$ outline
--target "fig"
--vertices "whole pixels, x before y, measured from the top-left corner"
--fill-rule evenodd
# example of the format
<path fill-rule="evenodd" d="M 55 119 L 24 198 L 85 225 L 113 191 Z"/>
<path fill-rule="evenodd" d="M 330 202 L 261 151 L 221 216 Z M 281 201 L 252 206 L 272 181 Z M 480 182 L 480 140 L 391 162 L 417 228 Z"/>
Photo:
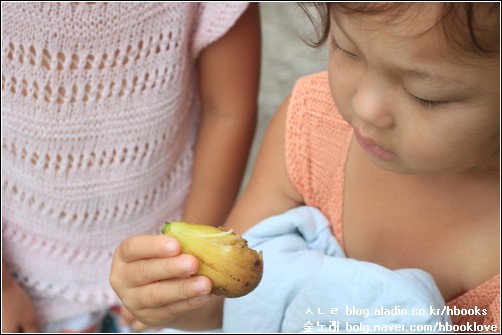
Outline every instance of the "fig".
<path fill-rule="evenodd" d="M 177 239 L 181 246 L 181 252 L 192 255 L 199 260 L 199 271 L 195 274 L 206 276 L 211 280 L 213 288 L 213 294 L 231 298 L 241 297 L 253 291 L 258 285 L 262 277 L 263 269 L 262 253 L 249 248 L 246 240 L 231 230 L 225 231 L 222 227 L 217 228 L 212 226 L 176 221 L 178 222 L 166 222 L 162 228 L 162 233 Z"/>

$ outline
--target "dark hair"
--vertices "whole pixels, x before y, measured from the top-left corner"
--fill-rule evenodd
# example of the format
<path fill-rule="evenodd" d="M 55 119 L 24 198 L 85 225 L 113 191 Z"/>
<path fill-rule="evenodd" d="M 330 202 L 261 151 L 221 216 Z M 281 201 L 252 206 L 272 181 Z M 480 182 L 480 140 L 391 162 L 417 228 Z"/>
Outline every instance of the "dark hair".
<path fill-rule="evenodd" d="M 437 22 L 429 30 L 434 28 L 440 24 L 447 40 L 454 46 L 471 53 L 491 57 L 500 56 L 500 2 L 485 3 L 463 2 L 444 2 Z M 385 24 L 398 18 L 401 14 L 416 3 L 405 3 L 385 2 L 381 3 L 367 2 L 348 3 L 344 2 L 333 2 L 331 3 L 299 3 L 300 8 L 305 12 L 315 28 L 316 36 L 315 40 L 305 41 L 308 45 L 318 48 L 322 46 L 328 38 L 330 30 L 330 15 L 332 11 L 344 14 L 359 15 L 387 14 Z M 314 13 L 319 16 L 320 22 L 317 22 L 309 8 L 314 8 Z"/>

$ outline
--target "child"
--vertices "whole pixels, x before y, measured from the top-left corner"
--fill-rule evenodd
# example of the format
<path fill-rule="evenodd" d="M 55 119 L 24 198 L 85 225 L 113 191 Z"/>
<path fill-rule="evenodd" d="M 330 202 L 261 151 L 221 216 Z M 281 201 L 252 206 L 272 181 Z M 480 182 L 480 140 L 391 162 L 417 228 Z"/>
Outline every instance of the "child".
<path fill-rule="evenodd" d="M 241 234 L 260 221 L 304 204 L 318 208 L 329 219 L 332 231 L 347 257 L 393 269 L 417 268 L 432 275 L 440 294 L 449 307 L 482 312 L 450 315 L 456 325 L 472 322 L 499 325 L 500 309 L 499 264 L 500 222 L 499 199 L 500 72 L 499 49 L 499 4 L 494 3 L 332 3 L 317 6 L 324 19 L 319 46 L 329 37 L 331 43 L 328 71 L 300 79 L 273 119 L 264 140 L 250 183 L 228 219 L 225 226 Z M 218 328 L 223 324 L 223 298 L 209 295 L 211 284 L 207 277 L 189 276 L 197 271 L 197 262 L 190 256 L 181 254 L 175 241 L 164 236 L 144 236 L 133 236 L 116 249 L 112 266 L 111 283 L 127 308 L 140 320 L 151 325 L 198 329 Z M 288 274 L 276 278 L 277 282 L 288 282 Z M 264 265 L 267 273 L 267 256 L 265 252 Z M 267 312 L 263 312 L 263 323 L 267 321 Z"/>
<path fill-rule="evenodd" d="M 119 302 L 108 281 L 113 249 L 129 235 L 156 233 L 162 223 L 171 218 L 205 222 L 217 226 L 222 225 L 229 213 L 239 189 L 255 128 L 260 61 L 260 27 L 258 5 L 243 3 L 11 3 L 2 5 L 2 204 L 3 259 L 2 290 L 3 294 L 2 331 L 94 331 L 108 308 Z"/>

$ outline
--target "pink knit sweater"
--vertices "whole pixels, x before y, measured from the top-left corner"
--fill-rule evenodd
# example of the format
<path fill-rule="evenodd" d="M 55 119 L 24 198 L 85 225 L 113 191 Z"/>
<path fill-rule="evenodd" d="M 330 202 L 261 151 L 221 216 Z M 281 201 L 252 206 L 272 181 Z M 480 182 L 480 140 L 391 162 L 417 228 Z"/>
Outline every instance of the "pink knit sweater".
<path fill-rule="evenodd" d="M 2 90 L 1 101 L 2 161 L 2 207 L 3 259 L 19 282 L 27 289 L 35 304 L 42 322 L 51 321 L 112 305 L 119 302 L 108 282 L 112 253 L 118 244 L 133 234 L 159 232 L 162 222 L 171 219 L 179 219 L 190 182 L 194 138 L 199 114 L 197 93 L 195 60 L 201 50 L 227 32 L 246 8 L 247 3 L 69 3 L 17 3 L 2 4 Z"/>
<path fill-rule="evenodd" d="M 290 101 L 287 119 L 286 134 L 286 156 L 288 173 L 296 188 L 303 196 L 307 205 L 319 208 L 328 218 L 332 225 L 332 231 L 339 242 L 343 247 L 342 224 L 343 193 L 344 179 L 344 168 L 353 131 L 349 124 L 341 117 L 334 103 L 330 92 L 327 73 L 323 72 L 301 78 L 295 85 Z M 500 273 L 484 283 L 449 302 L 447 306 L 468 309 L 477 307 L 481 309 L 486 308 L 488 312 L 487 316 L 481 315 L 453 316 L 452 321 L 456 324 L 463 324 L 476 322 L 480 324 L 500 326 Z"/>

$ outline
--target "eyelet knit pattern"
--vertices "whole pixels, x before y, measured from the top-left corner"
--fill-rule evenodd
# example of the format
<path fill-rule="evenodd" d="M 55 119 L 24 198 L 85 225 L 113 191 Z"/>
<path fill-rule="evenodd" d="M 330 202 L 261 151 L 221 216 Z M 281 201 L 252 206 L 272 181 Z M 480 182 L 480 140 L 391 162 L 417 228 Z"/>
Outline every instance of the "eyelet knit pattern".
<path fill-rule="evenodd" d="M 18 3 L 2 4 L 2 120 L 2 206 L 3 258 L 12 273 L 31 295 L 43 323 L 111 305 L 119 301 L 108 283 L 112 254 L 115 247 L 129 236 L 140 233 L 157 233 L 165 220 L 179 219 L 190 183 L 193 149 L 199 112 L 195 62 L 200 51 L 228 31 L 246 8 L 246 3 Z"/>
<path fill-rule="evenodd" d="M 344 175 L 345 164 L 353 131 L 350 126 L 340 115 L 333 101 L 329 86 L 327 71 L 304 77 L 298 80 L 291 95 L 287 118 L 286 135 L 286 162 L 289 176 L 297 190 L 304 197 L 306 205 L 319 208 L 328 218 L 332 225 L 332 232 L 343 248 L 342 223 Z M 476 308 L 481 309 L 486 309 L 486 315 L 452 315 L 452 320 L 455 324 L 462 325 L 475 322 L 481 325 L 496 325 L 500 328 L 500 273 L 475 288 L 447 303 L 450 308 L 454 308 L 467 310 Z"/>

